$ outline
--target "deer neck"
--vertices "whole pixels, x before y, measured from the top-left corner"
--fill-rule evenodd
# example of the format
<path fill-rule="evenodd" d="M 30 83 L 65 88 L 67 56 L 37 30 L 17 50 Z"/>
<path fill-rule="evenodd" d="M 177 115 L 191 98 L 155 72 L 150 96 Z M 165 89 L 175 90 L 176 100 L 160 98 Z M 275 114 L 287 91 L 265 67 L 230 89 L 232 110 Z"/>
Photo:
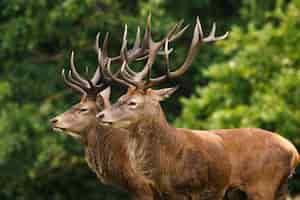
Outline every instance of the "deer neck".
<path fill-rule="evenodd" d="M 168 123 L 164 115 L 162 110 L 160 108 L 158 116 L 152 119 L 145 119 L 138 122 L 136 126 L 131 127 L 128 145 L 128 154 L 131 161 L 136 172 L 137 173 L 146 177 L 150 179 L 158 179 L 161 169 L 160 156 L 167 154 L 167 149 L 176 148 L 178 141 L 175 133 L 176 129 L 170 125 Z"/>
<path fill-rule="evenodd" d="M 96 126 L 91 127 L 88 131 L 85 138 L 85 143 L 84 143 L 87 148 L 94 149 L 98 149 L 105 145 L 110 145 L 110 147 L 112 147 L 117 145 L 119 144 L 115 144 L 117 140 L 113 138 L 116 138 L 122 135 L 121 134 L 117 134 L 118 131 L 109 127 L 107 127 L 99 125 L 94 125 Z"/>
<path fill-rule="evenodd" d="M 86 128 L 87 129 L 83 132 L 81 134 L 80 142 L 86 147 L 90 146 L 94 146 L 95 144 L 95 137 L 97 133 L 97 126 L 95 125 L 91 125 L 90 127 Z"/>
<path fill-rule="evenodd" d="M 122 130 L 114 129 L 109 127 L 97 125 L 93 128 L 89 130 L 87 137 L 87 142 L 85 146 L 86 159 L 90 168 L 95 172 L 100 180 L 104 183 L 109 184 L 113 184 L 122 185 L 124 180 L 123 173 L 121 173 L 128 161 L 126 153 L 126 143 L 127 141 L 125 132 L 120 131 Z"/>
<path fill-rule="evenodd" d="M 141 135 L 145 138 L 151 137 L 149 138 L 165 139 L 173 137 L 170 133 L 174 132 L 175 128 L 173 127 L 168 123 L 163 111 L 160 106 L 157 113 L 151 117 L 147 117 L 149 116 L 143 117 L 138 123 L 137 122 L 135 127 L 133 127 L 133 131 L 132 132 L 137 135 Z"/>

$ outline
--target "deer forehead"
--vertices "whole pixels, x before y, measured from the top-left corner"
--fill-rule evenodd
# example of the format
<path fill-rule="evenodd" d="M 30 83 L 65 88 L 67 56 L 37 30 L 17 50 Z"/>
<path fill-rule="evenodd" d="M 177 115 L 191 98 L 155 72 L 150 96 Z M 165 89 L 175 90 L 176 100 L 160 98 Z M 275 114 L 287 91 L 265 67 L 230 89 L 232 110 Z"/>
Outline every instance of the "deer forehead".
<path fill-rule="evenodd" d="M 73 109 L 77 110 L 78 109 L 85 107 L 85 108 L 89 108 L 91 109 L 96 107 L 96 103 L 93 101 L 82 101 L 77 104 L 73 106 Z"/>
<path fill-rule="evenodd" d="M 133 100 L 139 101 L 139 102 L 143 100 L 143 96 L 145 96 L 138 92 L 128 92 L 127 94 L 122 96 L 119 98 L 119 102 L 123 103 Z"/>

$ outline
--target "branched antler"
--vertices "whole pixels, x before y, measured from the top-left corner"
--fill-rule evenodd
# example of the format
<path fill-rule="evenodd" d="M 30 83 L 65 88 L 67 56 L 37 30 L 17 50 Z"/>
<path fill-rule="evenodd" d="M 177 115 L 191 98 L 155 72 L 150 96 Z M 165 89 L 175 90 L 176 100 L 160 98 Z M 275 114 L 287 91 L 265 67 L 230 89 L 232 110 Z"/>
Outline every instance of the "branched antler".
<path fill-rule="evenodd" d="M 83 96 L 87 96 L 95 98 L 99 92 L 103 90 L 108 85 L 101 81 L 100 81 L 102 77 L 100 68 L 98 66 L 91 80 L 86 79 L 82 78 L 78 72 L 74 63 L 74 52 L 71 53 L 70 64 L 70 69 L 68 72 L 68 76 L 66 76 L 64 68 L 62 71 L 62 76 L 65 82 L 68 86 L 76 91 L 80 92 Z"/>
<path fill-rule="evenodd" d="M 156 42 L 152 40 L 151 27 L 151 17 L 149 14 L 145 31 L 143 41 L 141 44 L 140 34 L 140 30 L 138 27 L 136 39 L 132 50 L 127 50 L 127 25 L 125 25 L 123 36 L 123 40 L 122 45 L 120 56 L 122 61 L 123 61 L 122 66 L 117 76 L 112 77 L 110 65 L 106 65 L 107 73 L 111 78 L 119 83 L 124 84 L 128 86 L 141 87 L 146 84 L 144 82 L 149 82 L 152 66 L 154 63 L 155 59 L 158 54 L 161 54 L 165 56 L 170 54 L 172 51 L 172 49 L 168 49 L 163 51 L 160 51 L 166 40 L 170 42 L 174 41 L 181 36 L 188 27 L 189 26 L 182 27 L 183 21 L 181 21 L 177 24 L 175 24 L 162 40 Z M 147 57 L 147 61 L 144 68 L 140 72 L 136 72 L 129 68 L 129 64 L 134 60 L 146 59 Z"/>
<path fill-rule="evenodd" d="M 183 22 L 182 20 L 173 26 L 163 39 L 159 41 L 153 41 L 151 31 L 151 17 L 149 14 L 143 40 L 141 38 L 140 29 L 138 26 L 136 34 L 135 41 L 132 48 L 128 50 L 127 47 L 127 24 L 124 28 L 123 37 L 120 53 L 120 55 L 113 57 L 108 57 L 108 43 L 109 33 L 105 35 L 102 47 L 99 46 L 100 34 L 97 34 L 95 47 L 96 47 L 98 58 L 98 66 L 93 76 L 89 81 L 80 76 L 74 63 L 74 54 L 72 51 L 70 62 L 71 68 L 67 78 L 63 69 L 62 74 L 67 85 L 76 90 L 87 95 L 91 94 L 94 95 L 108 85 L 109 83 L 114 82 L 130 87 L 135 87 L 141 89 L 145 89 L 152 87 L 161 83 L 178 77 L 185 73 L 192 63 L 200 46 L 204 43 L 213 42 L 225 39 L 228 35 L 228 32 L 221 36 L 215 36 L 216 29 L 216 25 L 214 22 L 209 36 L 205 37 L 204 36 L 199 18 L 197 16 L 192 40 L 185 60 L 181 66 L 177 70 L 173 71 L 170 70 L 169 54 L 173 51 L 169 48 L 169 44 L 177 39 L 185 32 L 188 27 L 188 24 L 182 28 Z M 163 55 L 166 61 L 165 73 L 161 77 L 151 78 L 152 67 L 157 55 Z M 137 72 L 133 70 L 128 65 L 134 61 L 147 59 L 145 66 L 141 71 Z M 117 72 L 113 73 L 111 67 L 112 62 L 121 64 L 121 68 Z"/>
<path fill-rule="evenodd" d="M 134 59 L 147 58 L 146 63 L 144 67 L 140 72 L 136 72 L 130 69 L 129 65 L 131 61 L 132 62 L 129 51 L 127 49 L 127 24 L 125 26 L 121 51 L 121 59 L 123 62 L 122 66 L 120 70 L 116 76 L 112 75 L 110 68 L 110 65 L 106 65 L 109 76 L 116 81 L 120 83 L 131 87 L 133 86 L 142 89 L 146 89 L 153 86 L 157 85 L 167 80 L 173 79 L 178 77 L 185 73 L 191 65 L 194 58 L 200 46 L 204 43 L 212 42 L 222 40 L 228 36 L 228 32 L 221 36 L 216 37 L 215 34 L 216 29 L 216 25 L 214 22 L 210 34 L 206 37 L 204 37 L 200 21 L 198 17 L 196 19 L 196 24 L 194 29 L 193 38 L 186 58 L 184 62 L 178 69 L 174 71 L 170 71 L 169 55 L 172 50 L 169 49 L 169 43 L 175 40 L 181 36 L 185 31 L 188 27 L 188 25 L 182 28 L 183 20 L 173 26 L 163 39 L 157 42 L 153 41 L 151 33 L 151 16 L 149 16 L 147 22 L 143 43 L 140 45 L 139 28 L 138 28 L 136 40 L 132 52 L 137 52 L 136 48 L 141 47 L 143 53 L 138 55 L 134 57 Z M 166 62 L 165 74 L 159 77 L 155 78 L 151 78 L 151 73 L 152 67 L 156 58 L 157 54 L 163 54 Z M 159 53 L 163 46 L 163 53 Z M 141 56 L 140 58 L 137 56 Z"/>
<path fill-rule="evenodd" d="M 212 29 L 210 33 L 207 37 L 204 37 L 201 24 L 198 16 L 196 19 L 196 24 L 194 30 L 193 38 L 186 58 L 184 62 L 177 70 L 172 72 L 170 71 L 169 60 L 168 54 L 165 54 L 166 65 L 166 72 L 163 76 L 156 78 L 150 80 L 145 87 L 148 88 L 161 83 L 169 79 L 173 79 L 178 77 L 185 73 L 188 69 L 192 63 L 199 48 L 203 43 L 206 43 L 213 42 L 225 39 L 228 35 L 230 33 L 226 32 L 224 35 L 216 37 L 215 35 L 216 27 L 216 23 L 213 23 Z M 167 51 L 169 42 L 170 41 L 166 40 L 165 45 L 165 51 Z"/>

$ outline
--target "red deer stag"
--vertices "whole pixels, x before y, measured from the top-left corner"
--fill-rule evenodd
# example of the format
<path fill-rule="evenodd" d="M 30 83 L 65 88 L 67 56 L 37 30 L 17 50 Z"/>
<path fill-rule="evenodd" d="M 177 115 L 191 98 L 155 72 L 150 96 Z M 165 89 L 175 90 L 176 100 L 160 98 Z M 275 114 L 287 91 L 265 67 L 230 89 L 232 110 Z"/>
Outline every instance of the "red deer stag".
<path fill-rule="evenodd" d="M 126 129 L 130 132 L 128 140 L 129 158 L 136 161 L 135 171 L 141 176 L 153 183 L 156 190 L 160 191 L 166 199 L 217 200 L 223 199 L 226 191 L 235 190 L 243 191 L 249 200 L 284 200 L 287 192 L 287 179 L 293 172 L 299 161 L 299 156 L 295 147 L 287 140 L 275 133 L 256 128 L 246 128 L 205 131 L 176 128 L 168 123 L 159 102 L 173 93 L 177 88 L 167 88 L 158 90 L 150 89 L 164 82 L 181 76 L 190 66 L 201 44 L 221 40 L 228 36 L 215 37 L 215 23 L 208 37 L 204 37 L 199 19 L 197 18 L 192 41 L 186 58 L 183 64 L 175 71 L 170 71 L 168 53 L 165 54 L 166 66 L 165 74 L 155 78 L 151 78 L 151 70 L 158 51 L 162 47 L 168 52 L 169 36 L 159 42 L 153 42 L 149 22 L 147 29 L 147 38 L 149 49 L 149 56 L 142 72 L 129 71 L 128 61 L 124 59 L 119 76 L 115 76 L 111 73 L 109 61 L 105 71 L 114 81 L 128 86 L 128 92 L 124 95 L 112 106 L 97 114 L 100 123 L 110 127 Z"/>
<path fill-rule="evenodd" d="M 89 166 L 97 175 L 100 180 L 104 183 L 119 187 L 131 193 L 134 198 L 138 200 L 145 199 L 149 196 L 156 196 L 152 187 L 152 183 L 143 177 L 136 173 L 135 168 L 136 163 L 129 157 L 128 144 L 128 131 L 117 129 L 99 125 L 97 121 L 96 114 L 105 108 L 111 107 L 109 99 L 110 93 L 110 87 L 107 87 L 110 82 L 109 77 L 104 77 L 102 70 L 108 62 L 112 62 L 121 63 L 125 55 L 128 62 L 147 58 L 148 54 L 148 47 L 144 45 L 140 38 L 140 32 L 138 28 L 136 39 L 133 48 L 121 56 L 109 58 L 107 54 L 108 38 L 108 33 L 105 37 L 102 49 L 99 48 L 99 33 L 97 36 L 96 43 L 96 47 L 98 54 L 98 67 L 91 80 L 84 79 L 77 71 L 74 62 L 74 53 L 72 53 L 70 63 L 71 69 L 67 75 L 62 71 L 63 78 L 67 86 L 81 94 L 81 99 L 79 103 L 75 105 L 70 109 L 50 120 L 53 129 L 70 135 L 80 140 L 85 147 L 85 156 Z M 182 32 L 178 31 L 181 25 L 177 24 L 176 29 L 169 35 L 176 39 Z M 126 38 L 127 30 L 125 26 L 124 38 Z M 121 48 L 124 49 L 124 43 Z"/>

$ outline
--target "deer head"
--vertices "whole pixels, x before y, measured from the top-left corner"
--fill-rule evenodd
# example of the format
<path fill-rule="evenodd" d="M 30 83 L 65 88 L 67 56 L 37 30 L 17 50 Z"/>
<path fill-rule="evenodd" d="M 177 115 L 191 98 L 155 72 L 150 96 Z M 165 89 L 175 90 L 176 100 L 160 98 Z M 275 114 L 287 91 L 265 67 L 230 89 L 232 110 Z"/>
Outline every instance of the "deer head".
<path fill-rule="evenodd" d="M 71 107 L 70 109 L 59 115 L 50 120 L 53 129 L 66 133 L 76 138 L 81 138 L 83 134 L 91 128 L 96 122 L 95 115 L 104 108 L 108 108 L 110 105 L 109 99 L 110 93 L 110 88 L 103 82 L 101 82 L 101 77 L 102 79 L 100 68 L 97 69 L 93 76 L 90 80 L 84 79 L 77 71 L 74 62 L 74 54 L 72 51 L 70 62 L 71 69 L 68 73 L 67 77 L 64 70 L 62 70 L 62 76 L 64 80 L 65 84 L 75 91 L 81 93 L 81 98 L 80 102 Z"/>
<path fill-rule="evenodd" d="M 162 40 L 158 42 L 154 42 L 151 36 L 150 19 L 149 17 L 144 40 L 149 48 L 149 53 L 147 61 L 142 71 L 138 72 L 135 72 L 129 68 L 127 59 L 124 59 L 119 76 L 117 77 L 111 74 L 110 63 L 106 66 L 106 73 L 115 81 L 121 84 L 125 83 L 129 88 L 127 94 L 120 97 L 116 104 L 96 115 L 103 124 L 110 124 L 115 127 L 122 128 L 128 128 L 137 124 L 142 121 L 146 122 L 148 121 L 161 119 L 163 118 L 159 117 L 163 115 L 159 102 L 172 94 L 177 88 L 167 88 L 158 90 L 150 89 L 166 81 L 174 79 L 179 77 L 186 72 L 194 59 L 200 46 L 204 43 L 213 42 L 225 39 L 227 37 L 228 33 L 218 37 L 215 36 L 216 25 L 214 23 L 210 33 L 206 38 L 204 36 L 200 22 L 198 17 L 197 17 L 192 40 L 188 53 L 184 62 L 177 70 L 173 71 L 170 70 L 169 57 L 169 43 L 178 38 L 187 28 L 186 25 L 182 30 L 181 27 L 182 23 L 176 24 Z M 154 78 L 151 77 L 151 70 L 158 52 L 163 47 L 166 63 L 165 72 L 162 76 Z M 124 55 L 126 52 L 126 47 L 124 47 L 123 53 Z"/>
<path fill-rule="evenodd" d="M 110 93 L 110 89 L 109 84 L 112 83 L 112 79 L 103 73 L 103 69 L 107 68 L 106 66 L 112 62 L 121 63 L 126 59 L 127 64 L 136 60 L 142 60 L 147 58 L 149 50 L 147 46 L 142 43 L 140 37 L 140 31 L 138 27 L 135 41 L 133 48 L 125 52 L 126 39 L 123 40 L 121 55 L 114 57 L 109 57 L 107 52 L 108 46 L 108 32 L 105 36 L 102 48 L 99 47 L 99 42 L 100 34 L 97 35 L 95 48 L 96 47 L 98 58 L 98 67 L 91 79 L 84 79 L 78 72 L 74 63 L 74 54 L 72 51 L 70 62 L 71 69 L 68 72 L 67 77 L 64 70 L 62 70 L 62 76 L 66 85 L 75 91 L 81 93 L 81 98 L 80 102 L 73 106 L 68 110 L 50 120 L 53 129 L 64 132 L 76 138 L 82 138 L 82 136 L 92 128 L 97 125 L 96 118 L 96 114 L 103 110 L 102 109 L 111 107 L 109 99 Z M 125 25 L 124 38 L 126 38 L 127 32 L 127 25 Z M 119 71 L 112 76 L 116 76 L 121 72 Z M 121 82 L 126 85 L 126 81 Z"/>

